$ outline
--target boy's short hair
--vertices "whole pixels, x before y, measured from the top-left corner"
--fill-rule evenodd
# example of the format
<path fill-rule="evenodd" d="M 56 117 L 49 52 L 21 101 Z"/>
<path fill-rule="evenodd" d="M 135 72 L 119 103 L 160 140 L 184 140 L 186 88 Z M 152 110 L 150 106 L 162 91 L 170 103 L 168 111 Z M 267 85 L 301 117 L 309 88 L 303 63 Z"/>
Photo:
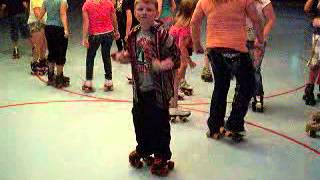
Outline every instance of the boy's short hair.
<path fill-rule="evenodd" d="M 146 4 L 149 3 L 154 4 L 154 5 L 157 11 L 158 9 L 158 1 L 156 0 L 135 0 L 134 5 L 135 8 L 137 4 L 141 2 L 146 3 Z"/>

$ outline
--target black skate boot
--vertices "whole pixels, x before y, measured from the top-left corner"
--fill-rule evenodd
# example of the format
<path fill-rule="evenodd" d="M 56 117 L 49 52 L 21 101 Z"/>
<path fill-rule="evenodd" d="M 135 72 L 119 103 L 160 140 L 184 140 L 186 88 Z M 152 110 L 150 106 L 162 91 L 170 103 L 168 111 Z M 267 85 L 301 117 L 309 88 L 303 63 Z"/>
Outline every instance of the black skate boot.
<path fill-rule="evenodd" d="M 64 87 L 68 87 L 70 82 L 69 83 L 70 79 L 69 77 L 66 77 L 62 75 L 57 75 L 55 79 L 55 87 L 59 89 Z"/>
<path fill-rule="evenodd" d="M 158 176 L 162 176 L 163 177 L 168 175 L 169 171 L 170 169 L 171 171 L 174 167 L 174 162 L 169 160 L 162 159 L 157 157 L 155 157 L 154 162 L 150 169 L 151 173 Z"/>
<path fill-rule="evenodd" d="M 39 65 L 40 64 L 36 61 L 32 61 L 30 65 L 31 67 L 31 74 L 34 75 L 38 75 Z"/>
<path fill-rule="evenodd" d="M 46 74 L 48 71 L 48 64 L 46 60 L 43 59 L 39 61 L 39 67 L 38 65 L 39 70 L 38 71 L 38 75 L 42 76 Z"/>
<path fill-rule="evenodd" d="M 212 74 L 209 68 L 210 67 L 204 67 L 202 71 L 201 78 L 204 82 L 213 82 L 213 79 Z"/>
<path fill-rule="evenodd" d="M 20 57 L 20 55 L 19 50 L 16 46 L 13 51 L 12 58 L 15 59 L 19 59 Z"/>
<path fill-rule="evenodd" d="M 50 72 L 49 70 L 48 74 L 48 78 L 47 85 L 50 86 L 54 86 L 55 84 L 55 82 L 54 71 Z"/>
<path fill-rule="evenodd" d="M 305 90 L 305 94 L 303 96 L 304 101 L 305 99 L 305 104 L 308 105 L 314 106 L 316 103 L 314 94 L 313 90 L 314 92 L 314 84 L 307 84 Z"/>
<path fill-rule="evenodd" d="M 261 95 L 262 96 L 257 96 L 253 98 L 252 107 L 252 111 L 255 112 L 262 112 L 260 113 L 264 112 L 263 101 L 263 96 Z"/>

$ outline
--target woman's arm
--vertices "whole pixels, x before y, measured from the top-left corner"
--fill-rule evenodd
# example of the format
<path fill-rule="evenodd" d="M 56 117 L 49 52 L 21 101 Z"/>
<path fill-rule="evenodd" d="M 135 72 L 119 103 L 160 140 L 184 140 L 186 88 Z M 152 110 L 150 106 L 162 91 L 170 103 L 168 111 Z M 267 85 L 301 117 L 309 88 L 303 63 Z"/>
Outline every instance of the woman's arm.
<path fill-rule="evenodd" d="M 253 25 L 253 27 L 256 33 L 257 38 L 259 45 L 263 46 L 264 42 L 263 29 L 262 31 L 261 21 L 259 17 L 258 19 L 258 15 L 254 2 L 252 2 L 252 3 L 248 5 L 246 9 L 246 13 L 251 21 Z"/>
<path fill-rule="evenodd" d="M 162 8 L 163 0 L 157 0 L 158 2 L 158 10 L 159 16 L 160 16 L 162 12 Z"/>
<path fill-rule="evenodd" d="M 171 0 L 171 4 L 170 2 L 171 6 L 171 12 L 173 16 L 176 10 L 176 5 L 175 0 Z"/>
<path fill-rule="evenodd" d="M 191 29 L 191 35 L 193 43 L 195 53 L 202 53 L 203 49 L 201 45 L 201 41 L 200 37 L 201 33 L 201 29 L 202 21 L 205 15 L 202 9 L 201 4 L 201 0 L 197 3 L 197 5 L 194 12 L 190 23 Z"/>
<path fill-rule="evenodd" d="M 263 8 L 263 13 L 266 18 L 266 23 L 263 30 L 263 35 L 265 40 L 267 40 L 268 37 L 271 31 L 271 30 L 275 23 L 276 19 L 275 13 L 274 12 L 273 7 L 271 3 L 268 4 L 268 5 Z"/>
<path fill-rule="evenodd" d="M 65 38 L 66 37 L 70 36 L 69 35 L 68 18 L 67 15 L 68 5 L 66 1 L 64 1 L 61 3 L 60 10 L 60 18 L 62 22 L 64 29 Z"/>
<path fill-rule="evenodd" d="M 85 47 L 89 48 L 88 35 L 89 23 L 89 19 L 87 11 L 83 10 L 82 13 L 82 20 L 83 18 L 82 27 L 82 43 Z"/>

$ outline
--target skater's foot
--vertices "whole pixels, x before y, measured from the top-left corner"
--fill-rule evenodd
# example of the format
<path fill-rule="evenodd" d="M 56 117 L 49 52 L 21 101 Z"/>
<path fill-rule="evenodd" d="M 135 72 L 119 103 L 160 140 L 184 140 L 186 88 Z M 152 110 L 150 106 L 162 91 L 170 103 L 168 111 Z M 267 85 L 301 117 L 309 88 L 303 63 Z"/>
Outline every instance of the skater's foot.
<path fill-rule="evenodd" d="M 143 162 L 141 160 L 142 156 L 135 150 L 133 151 L 129 154 L 129 161 L 130 165 L 134 167 L 139 169 L 143 167 Z"/>
<path fill-rule="evenodd" d="M 245 132 L 245 131 L 236 132 L 228 130 L 223 127 L 220 128 L 220 133 L 222 136 L 231 138 L 233 141 L 238 142 L 242 141 L 244 136 L 246 135 Z"/>
<path fill-rule="evenodd" d="M 213 79 L 212 74 L 209 68 L 210 67 L 204 67 L 202 71 L 201 78 L 204 82 L 213 82 Z"/>
<path fill-rule="evenodd" d="M 187 96 L 191 96 L 193 93 L 193 88 L 184 80 L 182 80 L 180 84 L 180 90 Z"/>
<path fill-rule="evenodd" d="M 151 173 L 158 176 L 164 177 L 168 175 L 169 171 L 170 169 L 171 171 L 174 167 L 174 162 L 172 161 L 167 160 L 156 157 L 153 164 L 150 169 Z"/>
<path fill-rule="evenodd" d="M 191 114 L 191 112 L 190 111 L 186 111 L 176 108 L 169 108 L 169 112 L 170 116 L 172 122 L 174 123 L 180 120 L 183 122 L 187 122 L 189 120 L 187 119 Z"/>
<path fill-rule="evenodd" d="M 206 136 L 209 138 L 216 139 L 214 140 L 218 140 L 223 136 L 218 132 L 211 133 L 210 131 L 211 130 L 207 131 Z"/>
<path fill-rule="evenodd" d="M 14 59 L 19 59 L 20 57 L 20 55 L 18 47 L 14 47 L 12 57 Z"/>
<path fill-rule="evenodd" d="M 87 93 L 91 93 L 95 91 L 93 87 L 92 86 L 92 82 L 90 81 L 86 81 L 82 87 L 83 92 Z"/>
<path fill-rule="evenodd" d="M 61 89 L 59 88 L 68 87 L 70 84 L 70 78 L 68 77 L 66 77 L 62 75 L 58 75 L 57 77 L 56 75 L 55 82 L 55 87 Z"/>
<path fill-rule="evenodd" d="M 109 91 L 113 91 L 113 84 L 112 80 L 105 80 L 104 89 L 105 92 Z"/>

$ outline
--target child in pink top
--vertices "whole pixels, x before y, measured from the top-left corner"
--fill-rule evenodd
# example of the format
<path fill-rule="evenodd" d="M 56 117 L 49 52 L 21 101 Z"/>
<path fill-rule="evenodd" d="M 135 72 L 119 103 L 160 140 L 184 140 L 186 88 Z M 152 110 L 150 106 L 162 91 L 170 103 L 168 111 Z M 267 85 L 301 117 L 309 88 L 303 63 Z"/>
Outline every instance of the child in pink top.
<path fill-rule="evenodd" d="M 118 31 L 115 10 L 112 1 L 108 0 L 87 0 L 84 4 L 82 8 L 83 22 L 83 45 L 87 48 L 86 67 L 86 80 L 83 86 L 82 85 L 82 90 L 87 93 L 95 91 L 92 87 L 94 60 L 96 52 L 101 44 L 101 52 L 104 65 L 105 75 L 105 79 L 104 90 L 107 91 L 113 90 L 112 75 L 112 71 L 110 55 L 110 51 L 112 44 L 113 38 L 118 39 L 120 35 Z"/>
<path fill-rule="evenodd" d="M 189 65 L 192 69 L 197 65 L 191 60 L 192 48 L 192 42 L 190 28 L 190 21 L 194 10 L 196 6 L 197 1 L 191 0 L 181 0 L 180 7 L 175 19 L 176 21 L 174 25 L 170 29 L 170 34 L 174 37 L 176 45 L 180 48 L 181 54 L 180 58 L 181 62 L 180 68 L 176 71 L 175 86 L 175 95 L 171 103 L 170 114 L 174 116 L 179 115 L 183 116 L 190 115 L 190 111 L 183 111 L 177 109 L 177 101 L 180 94 L 179 91 L 183 92 L 187 95 L 192 95 L 193 91 L 192 87 L 186 82 L 185 78 L 186 70 Z"/>

